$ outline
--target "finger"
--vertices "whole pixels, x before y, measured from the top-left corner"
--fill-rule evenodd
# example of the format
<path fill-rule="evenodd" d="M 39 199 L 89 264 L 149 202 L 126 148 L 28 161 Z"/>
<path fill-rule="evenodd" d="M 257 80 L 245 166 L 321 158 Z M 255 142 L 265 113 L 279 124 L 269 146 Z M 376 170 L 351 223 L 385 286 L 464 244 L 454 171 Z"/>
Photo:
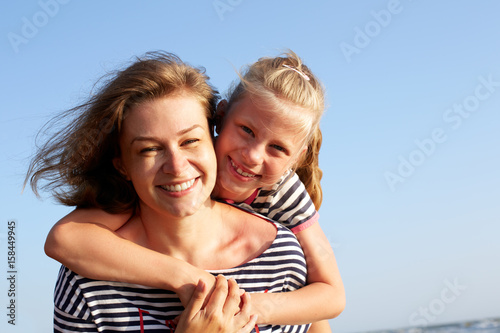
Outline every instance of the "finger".
<path fill-rule="evenodd" d="M 197 285 L 194 292 L 190 299 L 188 304 L 184 311 L 187 315 L 191 318 L 202 309 L 204 301 L 207 295 L 207 289 L 205 283 L 201 280 L 200 280 Z"/>
<path fill-rule="evenodd" d="M 247 324 L 251 318 L 252 307 L 251 304 L 251 298 L 249 293 L 245 293 L 241 298 L 241 308 L 239 312 L 234 316 L 234 320 L 237 326 L 237 327 L 241 327 Z"/>
<path fill-rule="evenodd" d="M 248 333 L 252 331 L 257 323 L 258 315 L 255 314 L 251 316 L 249 320 L 241 329 L 236 332 L 238 333 Z"/>
<path fill-rule="evenodd" d="M 219 274 L 216 279 L 216 283 L 215 288 L 212 293 L 205 308 L 208 313 L 212 313 L 216 311 L 221 311 L 228 293 L 228 283 L 225 277 Z"/>
<path fill-rule="evenodd" d="M 251 297 L 249 293 L 245 293 L 241 298 L 241 302 L 240 311 L 238 315 L 240 315 L 243 317 L 249 317 L 251 313 L 252 307 L 251 301 Z"/>
<path fill-rule="evenodd" d="M 206 294 L 208 295 L 205 299 L 202 309 L 206 307 L 211 296 L 215 289 L 217 278 L 214 276 L 208 273 L 206 274 L 209 274 L 210 278 L 207 282 L 207 278 L 203 278 L 204 283 L 205 282 L 208 293 Z"/>
<path fill-rule="evenodd" d="M 224 313 L 233 314 L 233 315 L 239 312 L 240 308 L 240 302 L 241 298 L 240 294 L 240 290 L 235 280 L 233 279 L 229 279 L 228 282 L 228 294 L 224 304 L 223 311 Z"/>

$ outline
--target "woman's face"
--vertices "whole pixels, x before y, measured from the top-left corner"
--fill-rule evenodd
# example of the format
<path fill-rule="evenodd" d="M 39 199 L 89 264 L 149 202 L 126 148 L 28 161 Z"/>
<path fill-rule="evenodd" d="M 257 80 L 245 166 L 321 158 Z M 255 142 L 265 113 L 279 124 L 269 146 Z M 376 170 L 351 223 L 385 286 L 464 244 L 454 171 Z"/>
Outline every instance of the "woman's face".
<path fill-rule="evenodd" d="M 296 161 L 304 151 L 303 133 L 298 126 L 294 126 L 289 122 L 284 122 L 282 116 L 275 112 L 269 112 L 257 98 L 253 99 L 246 94 L 232 105 L 230 110 L 224 115 L 223 125 L 215 144 L 218 165 L 217 194 L 224 198 L 240 202 L 245 200 L 258 188 L 275 184 Z"/>
<path fill-rule="evenodd" d="M 210 200 L 210 194 L 214 186 L 216 177 L 216 160 L 212 141 L 204 108 L 194 96 L 186 92 L 181 92 L 169 96 L 145 102 L 131 109 L 124 120 L 120 140 L 121 156 L 114 160 L 115 167 L 132 182 L 140 200 L 141 209 L 152 209 L 159 213 L 177 217 L 189 216 L 197 212 L 203 204 Z"/>

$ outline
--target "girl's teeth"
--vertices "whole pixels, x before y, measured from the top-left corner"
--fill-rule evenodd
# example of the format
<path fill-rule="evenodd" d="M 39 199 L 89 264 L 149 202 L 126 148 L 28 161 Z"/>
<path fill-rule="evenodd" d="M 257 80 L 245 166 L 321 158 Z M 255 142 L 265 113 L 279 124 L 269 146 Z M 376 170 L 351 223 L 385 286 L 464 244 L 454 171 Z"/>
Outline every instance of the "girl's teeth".
<path fill-rule="evenodd" d="M 246 177 L 253 177 L 253 175 L 251 175 L 245 172 L 240 172 L 240 169 L 238 172 L 242 175 Z"/>
<path fill-rule="evenodd" d="M 194 179 L 189 181 L 188 181 L 181 184 L 171 185 L 166 185 L 160 186 L 164 189 L 171 192 L 178 192 L 183 191 L 189 188 L 193 185 L 195 180 Z"/>
<path fill-rule="evenodd" d="M 239 168 L 238 169 L 232 160 L 231 162 L 232 166 L 236 169 L 237 173 L 245 177 L 255 177 L 255 175 L 244 172 Z"/>

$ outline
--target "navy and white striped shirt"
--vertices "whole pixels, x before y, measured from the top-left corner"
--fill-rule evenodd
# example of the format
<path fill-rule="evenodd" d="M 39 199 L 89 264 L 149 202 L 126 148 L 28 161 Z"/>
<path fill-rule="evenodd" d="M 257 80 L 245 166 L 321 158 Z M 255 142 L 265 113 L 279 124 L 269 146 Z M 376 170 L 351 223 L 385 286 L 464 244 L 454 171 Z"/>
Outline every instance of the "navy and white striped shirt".
<path fill-rule="evenodd" d="M 134 284 L 94 280 L 85 278 L 62 266 L 56 285 L 54 296 L 55 309 L 54 318 L 54 332 L 173 332 L 175 328 L 172 321 L 184 309 L 175 293 Z M 277 223 L 271 222 L 277 227 L 277 235 L 270 247 L 257 257 L 235 268 L 211 271 L 215 275 L 222 274 L 227 278 L 234 278 L 240 287 L 251 293 L 276 293 L 292 291 L 300 288 L 306 284 L 306 265 L 303 252 L 295 236 L 286 228 Z M 258 327 L 261 333 L 278 332 L 307 332 L 309 325 L 280 326 L 276 325 L 262 325 Z M 287 306 L 278 300 L 266 306 Z"/>
<path fill-rule="evenodd" d="M 258 213 L 280 223 L 290 229 L 295 234 L 307 228 L 318 221 L 319 215 L 304 185 L 296 173 L 290 172 L 282 177 L 279 182 L 269 187 L 265 187 L 257 189 L 252 196 L 243 202 L 234 204 L 249 211 Z"/>

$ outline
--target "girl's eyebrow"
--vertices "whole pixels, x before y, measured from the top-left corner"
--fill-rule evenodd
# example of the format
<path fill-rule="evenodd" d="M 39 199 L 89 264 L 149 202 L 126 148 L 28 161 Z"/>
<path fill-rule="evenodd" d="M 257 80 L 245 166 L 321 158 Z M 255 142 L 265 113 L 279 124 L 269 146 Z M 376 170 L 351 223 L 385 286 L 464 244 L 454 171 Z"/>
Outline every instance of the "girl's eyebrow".
<path fill-rule="evenodd" d="M 130 144 L 132 144 L 137 141 L 158 141 L 160 140 L 156 137 L 152 136 L 138 136 L 133 139 L 132 140 Z M 196 124 L 188 128 L 180 130 L 176 134 L 180 136 L 190 132 L 197 128 L 199 128 L 203 129 L 203 126 L 199 125 L 200 124 Z"/>

